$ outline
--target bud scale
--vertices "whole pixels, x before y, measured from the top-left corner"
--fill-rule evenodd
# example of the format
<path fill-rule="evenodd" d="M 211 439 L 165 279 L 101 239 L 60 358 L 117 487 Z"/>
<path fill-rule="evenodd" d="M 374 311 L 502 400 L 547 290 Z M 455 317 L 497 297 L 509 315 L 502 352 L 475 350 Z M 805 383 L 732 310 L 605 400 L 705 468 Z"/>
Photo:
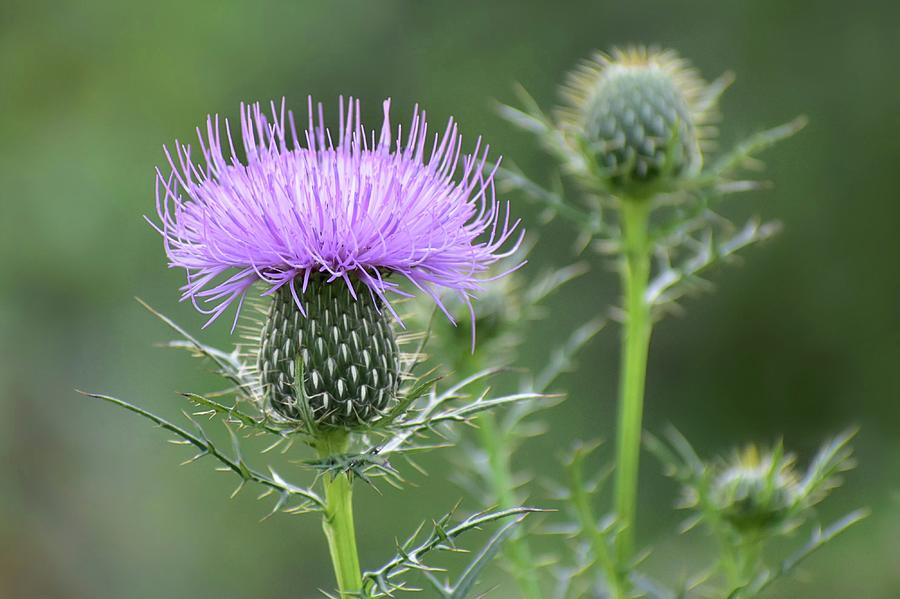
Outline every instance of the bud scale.
<path fill-rule="evenodd" d="M 258 361 L 258 368 L 264 393 L 271 407 L 282 416 L 293 419 L 302 419 L 305 410 L 320 428 L 358 428 L 373 420 L 396 395 L 400 377 L 399 353 L 388 313 L 382 309 L 381 301 L 372 295 L 364 285 L 354 281 L 355 300 L 347 284 L 340 280 L 328 284 L 323 276 L 314 277 L 300 298 L 306 314 L 302 313 L 296 304 L 289 285 L 283 286 L 275 293 L 261 334 Z M 297 379 L 301 365 L 303 397 L 297 397 Z"/>
<path fill-rule="evenodd" d="M 696 174 L 702 166 L 701 128 L 708 116 L 701 100 L 705 84 L 696 72 L 673 52 L 634 48 L 626 50 L 615 50 L 611 56 L 599 54 L 571 73 L 562 93 L 567 103 L 559 112 L 561 126 L 571 141 L 592 158 L 610 190 L 636 194 L 654 192 L 657 186 L 667 187 L 675 180 Z"/>

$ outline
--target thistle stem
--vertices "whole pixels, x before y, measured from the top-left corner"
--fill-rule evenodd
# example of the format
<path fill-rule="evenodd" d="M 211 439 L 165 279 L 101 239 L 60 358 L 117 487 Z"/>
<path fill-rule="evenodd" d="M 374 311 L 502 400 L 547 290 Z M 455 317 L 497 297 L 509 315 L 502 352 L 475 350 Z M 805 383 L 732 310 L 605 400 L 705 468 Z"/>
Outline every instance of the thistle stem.
<path fill-rule="evenodd" d="M 588 532 L 590 542 L 595 558 L 604 569 L 609 591 L 610 599 L 628 599 L 627 582 L 610 555 L 606 536 L 598 527 L 597 520 L 593 512 L 590 497 L 587 489 L 589 485 L 584 481 L 581 462 L 573 461 L 569 468 L 569 474 L 571 494 L 571 501 L 583 530 Z"/>
<path fill-rule="evenodd" d="M 492 492 L 499 508 L 510 509 L 519 505 L 515 496 L 509 457 L 510 452 L 506 445 L 506 441 L 493 413 L 483 413 L 478 420 L 478 428 L 481 445 L 487 454 L 490 468 Z M 512 565 L 512 573 L 523 599 L 542 599 L 542 594 L 530 547 L 522 536 L 516 532 L 508 539 L 506 553 Z"/>
<path fill-rule="evenodd" d="M 327 539 L 331 558 L 341 599 L 359 596 L 363 586 L 356 542 L 352 503 L 352 481 L 349 473 L 341 472 L 334 474 L 326 474 L 323 480 L 326 507 L 323 517 L 323 530 Z M 345 452 L 348 444 L 347 434 L 343 432 L 334 432 L 319 438 L 318 449 L 320 457 L 325 458 Z"/>
<path fill-rule="evenodd" d="M 728 538 L 727 534 L 719 532 L 718 536 L 720 540 L 721 556 L 720 564 L 725 576 L 728 592 L 737 592 L 741 590 L 738 595 L 742 599 L 750 599 L 751 595 L 745 594 L 743 590 L 749 582 L 753 580 L 759 570 L 762 550 L 762 540 L 755 536 L 742 539 L 738 542 Z"/>
<path fill-rule="evenodd" d="M 645 296 L 650 274 L 651 249 L 648 230 L 650 207 L 649 199 L 625 198 L 621 204 L 621 218 L 623 249 L 620 271 L 624 300 L 625 320 L 621 336 L 621 360 L 619 386 L 619 414 L 617 432 L 617 463 L 615 485 L 615 510 L 622 528 L 616 543 L 616 555 L 620 568 L 626 568 L 633 556 L 635 541 L 635 531 L 644 390 L 648 352 L 652 329 L 651 310 Z"/>

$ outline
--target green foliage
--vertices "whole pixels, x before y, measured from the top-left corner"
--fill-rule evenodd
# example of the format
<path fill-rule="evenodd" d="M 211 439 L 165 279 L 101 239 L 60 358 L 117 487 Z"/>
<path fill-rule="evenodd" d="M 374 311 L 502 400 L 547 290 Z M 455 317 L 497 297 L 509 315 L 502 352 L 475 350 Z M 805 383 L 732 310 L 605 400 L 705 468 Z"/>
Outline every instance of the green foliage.
<path fill-rule="evenodd" d="M 177 436 L 171 443 L 178 445 L 191 445 L 200 452 L 182 463 L 184 465 L 194 462 L 205 456 L 211 456 L 224 466 L 218 470 L 233 472 L 241 478 L 240 484 L 232 494 L 232 498 L 242 490 L 246 482 L 251 481 L 262 485 L 265 489 L 260 498 L 266 497 L 273 493 L 277 494 L 277 502 L 271 513 L 282 511 L 289 513 L 303 513 L 320 510 L 325 506 L 323 501 L 312 489 L 296 486 L 286 481 L 272 469 L 269 475 L 262 474 L 250 468 L 242 455 L 238 438 L 231 429 L 227 429 L 231 437 L 234 456 L 226 455 L 209 437 L 203 427 L 186 414 L 184 415 L 194 426 L 196 433 L 192 433 L 187 430 L 126 401 L 108 395 L 82 392 L 83 395 L 103 400 L 140 415 Z M 302 501 L 294 505 L 288 505 L 288 501 L 295 497 Z"/>
<path fill-rule="evenodd" d="M 774 567 L 763 567 L 753 580 L 745 585 L 734 589 L 727 599 L 746 599 L 758 596 L 763 591 L 776 581 L 794 571 L 805 559 L 853 526 L 869 516 L 869 511 L 865 509 L 859 509 L 850 513 L 824 529 L 816 525 L 807 543 L 788 558 Z"/>
<path fill-rule="evenodd" d="M 410 591 L 419 590 L 403 578 L 410 573 L 419 573 L 444 597 L 459 599 L 473 597 L 475 579 L 488 562 L 493 558 L 503 540 L 511 534 L 513 526 L 517 525 L 525 514 L 542 511 L 534 508 L 520 507 L 504 510 L 487 511 L 474 514 L 453 525 L 456 508 L 431 523 L 428 534 L 422 535 L 426 525 L 422 524 L 405 540 L 397 545 L 397 554 L 381 567 L 364 574 L 366 597 L 376 598 L 390 596 L 399 591 Z M 434 574 L 442 570 L 422 562 L 424 557 L 433 552 L 463 552 L 455 543 L 456 538 L 469 531 L 478 530 L 489 524 L 507 518 L 514 519 L 498 531 L 485 545 L 479 554 L 471 561 L 455 584 L 440 582 Z"/>
<path fill-rule="evenodd" d="M 544 302 L 567 284 L 585 273 L 587 267 L 581 262 L 569 266 L 544 272 L 529 278 L 520 272 L 515 272 L 490 285 L 474 307 L 474 317 L 478 334 L 478 345 L 473 349 L 469 338 L 458 329 L 438 321 L 432 345 L 433 362 L 448 373 L 448 377 L 464 377 L 489 365 L 499 370 L 514 361 L 524 340 L 529 323 L 545 316 Z M 517 403 L 500 414 L 486 413 L 474 423 L 477 430 L 473 439 L 454 437 L 464 450 L 455 463 L 455 480 L 484 506 L 511 508 L 524 502 L 527 494 L 521 487 L 531 476 L 530 472 L 518 470 L 514 464 L 515 454 L 527 440 L 545 433 L 545 426 L 538 418 L 544 410 L 558 403 L 545 396 L 541 401 L 530 400 Z M 561 346 L 548 352 L 541 368 L 535 373 L 510 371 L 519 389 L 537 393 L 545 393 L 559 376 L 573 368 L 576 356 L 604 326 L 604 320 L 594 319 L 577 328 Z M 523 598 L 538 599 L 543 596 L 538 571 L 540 565 L 521 530 L 510 531 L 503 555 L 502 565 L 516 581 Z M 530 246 L 495 267 L 495 274 L 512 269 L 526 260 Z M 451 301 L 449 305 L 455 317 L 463 322 L 467 317 L 467 307 Z M 416 311 L 423 321 L 432 309 L 422 306 Z"/>
<path fill-rule="evenodd" d="M 576 329 L 534 375 L 509 371 L 523 341 L 525 324 L 543 315 L 542 301 L 587 270 L 581 262 L 528 280 L 517 272 L 486 288 L 473 314 L 467 304 L 446 302 L 458 322 L 473 320 L 481 338 L 476 352 L 464 327 L 450 328 L 420 309 L 415 313 L 425 333 L 399 336 L 420 343 L 415 352 L 401 355 L 389 318 L 373 298 L 354 299 L 344 287 L 312 285 L 304 300 L 308 314 L 299 313 L 289 289 L 280 290 L 251 339 L 259 352 L 223 351 L 199 342 L 171 320 L 149 309 L 183 337 L 169 344 L 210 360 L 231 386 L 211 395 L 182 394 L 196 411 L 185 416 L 196 433 L 115 397 L 90 394 L 143 416 L 200 451 L 188 463 L 208 455 L 241 479 L 236 493 L 249 481 L 264 487 L 261 497 L 276 496 L 273 512 L 321 512 L 341 597 L 382 597 L 426 587 L 447 599 L 475 597 L 478 578 L 504 547 L 503 561 L 526 599 L 543 597 L 545 561 L 536 557 L 520 526 L 523 516 L 539 510 L 526 507 L 521 483 L 530 476 L 514 467 L 515 453 L 526 440 L 545 431 L 538 415 L 558 397 L 545 393 L 606 321 L 599 317 Z M 755 166 L 756 154 L 803 128 L 803 118 L 758 134 L 713 160 L 708 159 L 709 124 L 719 96 L 731 81 L 729 74 L 708 85 L 675 54 L 633 50 L 594 58 L 569 81 L 566 106 L 549 118 L 526 93 L 520 92 L 524 110 L 503 106 L 500 112 L 514 124 L 535 134 L 559 164 L 559 171 L 575 179 L 581 202 L 573 201 L 560 173 L 545 188 L 513 166 L 499 170 L 502 188 L 519 191 L 544 207 L 547 219 L 561 216 L 576 226 L 578 251 L 588 248 L 616 260 L 623 288 L 623 306 L 611 314 L 624 323 L 617 464 L 590 477 L 586 465 L 596 446 L 577 443 L 564 460 L 565 484 L 549 483 L 565 509 L 542 530 L 563 533 L 567 551 L 554 562 L 555 595 L 563 599 L 585 597 L 680 599 L 705 592 L 734 599 L 751 599 L 866 514 L 856 511 L 825 529 L 815 522 L 810 541 L 785 561 L 768 560 L 768 547 L 814 520 L 813 507 L 837 485 L 840 473 L 851 466 L 849 433 L 827 443 L 802 475 L 780 445 L 765 451 L 749 449 L 731 461 L 704 463 L 681 435 L 671 434 L 668 444 L 649 436 L 647 443 L 685 488 L 683 506 L 695 512 L 686 529 L 702 523 L 720 545 L 714 566 L 671 590 L 642 571 L 645 554 L 633 551 L 637 478 L 646 360 L 653 323 L 689 294 L 706 287 L 705 272 L 776 233 L 779 225 L 755 218 L 735 226 L 719 212 L 723 199 L 763 185 L 737 176 L 743 168 Z M 455 524 L 455 508 L 397 545 L 397 554 L 381 568 L 360 573 L 351 505 L 352 481 L 403 487 L 401 459 L 417 470 L 416 454 L 459 443 L 464 446 L 463 481 L 486 509 Z M 290 450 L 296 440 L 318 453 L 295 463 L 313 473 L 306 487 L 288 482 L 269 467 L 268 474 L 252 467 L 242 451 L 241 437 L 269 437 L 269 449 Z M 434 552 L 461 553 L 455 542 L 462 533 L 504 521 L 457 577 L 424 560 Z M 193 417 L 220 420 L 231 441 L 231 452 L 223 452 Z M 421 351 L 434 332 L 433 370 L 421 376 L 413 372 L 427 358 Z M 613 510 L 598 510 L 610 474 L 615 474 Z M 528 252 L 497 266 L 497 274 L 515 271 Z M 462 424 L 478 430 L 473 443 L 455 429 Z M 514 393 L 493 393 L 497 382 L 516 386 Z"/>
<path fill-rule="evenodd" d="M 252 365 L 244 361 L 240 351 L 226 352 L 201 343 L 173 321 L 140 302 L 183 338 L 167 346 L 190 350 L 194 355 L 209 359 L 232 387 L 220 395 L 234 395 L 231 404 L 214 397 L 191 393 L 182 393 L 194 411 L 183 415 L 194 432 L 124 400 L 102 394 L 84 393 L 142 416 L 176 436 L 175 444 L 192 446 L 198 450 L 184 465 L 209 455 L 222 465 L 217 469 L 238 475 L 240 482 L 232 497 L 250 481 L 264 488 L 259 498 L 276 497 L 269 515 L 279 512 L 293 514 L 320 512 L 324 517 L 342 596 L 348 596 L 344 587 L 358 577 L 349 485 L 355 479 L 374 486 L 381 481 L 399 488 L 406 480 L 391 460 L 400 457 L 419 470 L 412 458 L 417 453 L 447 446 L 454 425 L 472 425 L 480 414 L 499 408 L 506 408 L 549 397 L 533 390 L 493 396 L 487 382 L 503 368 L 487 368 L 439 390 L 440 378 L 429 372 L 417 378 L 407 371 L 407 383 L 393 404 L 380 409 L 379 417 L 354 433 L 342 429 L 323 434 L 315 407 L 292 414 L 291 419 L 270 410 Z M 502 519 L 513 518 L 511 526 L 536 509 L 508 505 L 501 510 L 485 510 L 451 527 L 454 510 L 434 522 L 432 533 L 417 546 L 419 531 L 399 547 L 400 556 L 366 577 L 376 598 L 411 586 L 402 578 L 411 571 L 427 572 L 427 580 L 448 597 L 459 599 L 473 596 L 477 576 L 513 531 L 509 525 L 492 537 L 455 583 L 441 583 L 420 563 L 423 556 L 432 551 L 457 551 L 452 540 L 463 533 Z M 269 466 L 267 474 L 252 467 L 242 448 L 242 438 L 270 438 L 271 442 L 256 458 L 275 448 L 288 452 L 295 442 L 317 449 L 319 456 L 295 462 L 315 474 L 306 486 L 289 482 Z M 231 453 L 222 450 L 195 418 L 200 416 L 221 422 L 231 442 Z M 293 375 L 296 392 L 303 396 L 304 362 L 298 358 Z M 324 494 L 314 489 L 321 484 Z"/>
<path fill-rule="evenodd" d="M 776 580 L 792 571 L 800 561 L 864 517 L 866 510 L 856 510 L 825 529 L 814 521 L 811 540 L 788 559 L 774 566 L 767 563 L 766 556 L 771 553 L 772 546 L 786 542 L 794 531 L 814 518 L 813 508 L 840 484 L 841 474 L 854 466 L 850 445 L 854 432 L 843 433 L 825 442 L 804 473 L 797 471 L 794 456 L 785 453 L 780 443 L 766 452 L 751 446 L 730 459 L 707 462 L 701 459 L 683 436 L 671 428 L 665 442 L 651 435 L 646 436 L 646 446 L 663 462 L 665 473 L 683 484 L 684 492 L 680 506 L 695 513 L 683 528 L 689 530 L 701 523 L 719 543 L 719 559 L 711 571 L 720 574 L 719 590 L 736 599 L 754 597 Z"/>
<path fill-rule="evenodd" d="M 623 325 L 613 511 L 599 519 L 594 511 L 608 471 L 596 479 L 585 478 L 584 463 L 594 447 L 578 446 L 566 460 L 568 484 L 556 490 L 566 506 L 567 521 L 555 528 L 567 532 L 571 551 L 557 571 L 559 597 L 608 596 L 618 599 L 641 596 L 675 599 L 703 589 L 708 575 L 702 572 L 678 590 L 668 589 L 639 571 L 641 556 L 634 553 L 634 528 L 646 363 L 654 321 L 677 308 L 681 298 L 709 286 L 704 277 L 713 267 L 732 260 L 742 250 L 772 237 L 780 225 L 755 218 L 737 226 L 719 212 L 724 199 L 763 186 L 760 182 L 739 178 L 740 170 L 758 166 L 756 155 L 804 127 L 804 117 L 757 134 L 717 157 L 707 156 L 718 99 L 733 79 L 728 73 L 710 85 L 674 53 L 632 49 L 596 55 L 573 72 L 562 92 L 567 103 L 551 117 L 521 88 L 517 91 L 522 108 L 500 106 L 500 114 L 517 127 L 534 135 L 559 165 L 549 187 L 534 181 L 513 165 L 499 169 L 504 191 L 517 191 L 544 208 L 546 220 L 561 216 L 577 230 L 576 250 L 588 248 L 614 259 L 621 279 L 623 305 L 611 312 Z M 779 446 L 767 453 L 747 452 L 741 459 L 716 469 L 703 463 L 681 436 L 675 436 L 672 449 L 652 439 L 647 444 L 658 454 L 680 458 L 677 468 L 671 458 L 668 465 L 687 488 L 685 503 L 696 510 L 695 522 L 704 521 L 718 539 L 721 556 L 715 567 L 725 582 L 714 592 L 749 598 L 791 568 L 794 561 L 770 568 L 762 558 L 763 546 L 809 520 L 812 508 L 836 483 L 838 473 L 849 466 L 849 435 L 828 443 L 803 477 L 794 472 L 794 461 Z M 857 520 L 853 515 L 826 532 L 816 532 L 813 542 L 798 554 L 798 560 Z M 569 175 L 578 185 L 574 192 L 568 189 L 561 174 Z"/>
<path fill-rule="evenodd" d="M 530 139 L 485 113 L 488 97 L 509 100 L 510 80 L 523 80 L 542 102 L 555 100 L 556 66 L 574 63 L 582 49 L 611 40 L 666 41 L 685 51 L 710 75 L 739 64 L 741 84 L 730 90 L 720 148 L 771 118 L 807 111 L 813 126 L 795 141 L 777 146 L 777 173 L 778 189 L 733 200 L 752 200 L 763 215 L 785 219 L 785 234 L 754 255 L 729 293 L 683 304 L 699 312 L 664 324 L 653 349 L 655 423 L 673 418 L 697 447 L 724 447 L 723 436 L 792 435 L 832 429 L 849 415 L 863 426 L 859 458 L 866 467 L 835 500 L 876 506 L 876 514 L 799 568 L 801 581 L 765 591 L 767 597 L 896 599 L 897 472 L 900 402 L 890 400 L 900 385 L 897 304 L 900 204 L 897 200 L 900 82 L 887 64 L 900 48 L 898 2 L 641 2 L 415 3 L 224 3 L 212 13 L 206 3 L 13 2 L 2 3 L 2 179 L 5 183 L 0 242 L 0 453 L 4 467 L 0 515 L 4 552 L 0 597 L 82 598 L 243 597 L 278 594 L 313 596 L 330 581 L 315 547 L 319 528 L 280 518 L 263 527 L 252 524 L 261 505 L 231 503 L 228 527 L 215 514 L 193 516 L 185 495 L 211 502 L 229 481 L 185 490 L 185 471 L 158 468 L 190 449 L 142 451 L 158 431 L 93 400 L 65 401 L 74 386 L 118 394 L 180 423 L 172 388 L 207 391 L 209 363 L 149 353 L 158 332 L 127 299 L 137 292 L 186 324 L 200 322 L 173 290 L 183 279 L 161 265 L 160 241 L 137 216 L 149 212 L 150 169 L 174 134 L 192 143 L 199 113 L 211 109 L 234 113 L 237 101 L 286 97 L 297 106 L 310 92 L 329 102 L 350 91 L 372 105 L 390 94 L 401 116 L 420 102 L 438 126 L 451 113 L 469 128 L 482 130 L 493 151 L 517 161 L 534 180 L 555 191 L 556 180 Z M 515 454 L 514 471 L 533 470 L 549 450 L 571 442 L 573 423 L 586 421 L 595 387 L 612 388 L 615 362 L 609 337 L 586 348 L 579 369 L 553 386 L 569 395 L 539 440 L 531 440 Z M 360 536 L 373 559 L 410 509 L 411 494 L 364 509 L 380 517 Z M 595 274 L 566 290 L 565 319 L 588 320 L 595 314 L 586 301 L 610 290 L 602 260 L 593 260 Z M 548 226 L 522 274 L 529 277 L 553 261 L 563 264 L 578 227 Z M 544 325 L 528 336 L 522 359 L 542 365 L 546 350 L 562 343 L 570 331 Z M 411 495 L 426 501 L 454 494 L 452 483 L 433 476 Z M 518 194 L 506 193 L 531 236 L 543 225 Z M 701 543 L 675 541 L 677 559 L 689 563 L 706 552 Z M 641 496 L 647 511 L 665 511 L 672 498 L 664 493 Z M 538 560 L 551 550 L 552 537 L 529 538 Z M 557 516 L 540 515 L 515 528 L 517 535 Z M 226 325 L 201 336 L 206 343 L 225 336 Z M 515 596 L 509 579 L 491 597 Z M 528 491 L 543 506 L 542 486 L 537 479 Z M 296 432 L 278 447 L 304 443 Z M 203 394 L 229 405 L 230 395 Z"/>
<path fill-rule="evenodd" d="M 779 230 L 778 224 L 753 218 L 741 226 L 734 225 L 716 210 L 721 201 L 731 195 L 760 188 L 761 182 L 736 178 L 741 169 L 757 166 L 756 155 L 776 143 L 792 136 L 805 126 L 806 119 L 801 117 L 789 123 L 755 134 L 693 175 L 680 178 L 676 185 L 653 198 L 654 214 L 648 231 L 656 261 L 653 274 L 647 288 L 647 300 L 655 310 L 671 310 L 683 295 L 707 286 L 701 276 L 713 267 L 734 258 L 737 252 L 768 239 Z M 561 179 L 557 177 L 549 189 L 528 177 L 513 164 L 500 169 L 503 190 L 518 191 L 545 209 L 545 218 L 564 217 L 579 233 L 576 247 L 584 247 L 593 242 L 593 247 L 602 254 L 616 256 L 623 252 L 622 226 L 613 219 L 622 196 L 620 191 L 594 186 L 580 204 L 568 199 Z M 587 158 L 567 144 L 565 134 L 521 87 L 517 93 L 524 108 L 500 106 L 500 114 L 517 127 L 533 133 L 559 162 L 563 171 L 591 172 L 583 166 Z"/>
<path fill-rule="evenodd" d="M 628 569 L 620 567 L 615 558 L 615 542 L 621 530 L 615 515 L 608 515 L 600 519 L 594 514 L 594 506 L 611 473 L 610 469 L 602 470 L 595 480 L 586 480 L 584 462 L 600 444 L 585 445 L 578 443 L 564 459 L 566 474 L 566 485 L 560 489 L 558 497 L 569 509 L 571 526 L 564 529 L 574 546 L 571 554 L 579 559 L 574 565 L 559 572 L 556 579 L 567 581 L 561 597 L 578 597 L 591 592 L 597 584 L 597 571 L 603 571 L 606 583 L 620 585 L 622 578 L 628 576 Z"/>

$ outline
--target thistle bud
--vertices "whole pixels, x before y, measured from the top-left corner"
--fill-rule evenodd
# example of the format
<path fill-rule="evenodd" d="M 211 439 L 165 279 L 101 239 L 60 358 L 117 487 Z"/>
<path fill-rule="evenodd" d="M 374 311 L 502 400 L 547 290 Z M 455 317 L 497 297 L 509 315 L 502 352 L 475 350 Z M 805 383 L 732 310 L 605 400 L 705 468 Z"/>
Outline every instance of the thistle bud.
<path fill-rule="evenodd" d="M 672 51 L 650 51 L 643 47 L 625 50 L 614 50 L 612 55 L 599 54 L 572 72 L 562 92 L 567 105 L 559 110 L 560 127 L 569 140 L 594 165 L 590 172 L 598 171 L 604 188 L 635 195 L 667 189 L 677 180 L 695 175 L 702 167 L 701 134 L 710 104 L 709 91 L 717 95 L 684 60 Z"/>
<path fill-rule="evenodd" d="M 799 479 L 793 468 L 793 460 L 780 453 L 768 453 L 761 455 L 756 447 L 752 446 L 744 451 L 715 478 L 711 491 L 711 500 L 721 518 L 742 533 L 768 531 L 786 523 L 794 513 L 797 506 Z"/>
<path fill-rule="evenodd" d="M 399 353 L 388 313 L 364 285 L 354 281 L 355 299 L 349 286 L 341 281 L 327 283 L 323 276 L 311 278 L 305 293 L 300 296 L 305 315 L 298 306 L 289 285 L 282 286 L 275 294 L 262 330 L 258 358 L 258 368 L 264 394 L 272 409 L 288 419 L 300 419 L 307 415 L 321 428 L 358 428 L 373 420 L 397 394 L 400 378 Z"/>

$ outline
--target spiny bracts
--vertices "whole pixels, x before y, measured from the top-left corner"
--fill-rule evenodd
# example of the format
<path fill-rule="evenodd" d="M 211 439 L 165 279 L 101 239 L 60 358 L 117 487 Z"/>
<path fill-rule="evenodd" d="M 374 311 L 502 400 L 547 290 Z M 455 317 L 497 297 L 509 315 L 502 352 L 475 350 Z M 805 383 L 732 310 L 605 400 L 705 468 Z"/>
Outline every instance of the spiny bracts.
<path fill-rule="evenodd" d="M 320 429 L 338 428 L 357 429 L 377 418 L 396 396 L 400 380 L 400 357 L 389 314 L 378 297 L 359 281 L 329 283 L 324 276 L 311 277 L 305 292 L 286 284 L 275 293 L 262 329 L 257 362 L 263 394 L 270 406 L 283 417 L 310 422 Z M 295 292 L 305 313 L 298 307 Z"/>
<path fill-rule="evenodd" d="M 720 516 L 733 527 L 741 532 L 766 531 L 785 523 L 793 513 L 797 501 L 799 477 L 793 467 L 793 458 L 782 454 L 762 453 L 754 446 L 750 446 L 736 457 L 734 461 L 713 480 L 712 499 Z"/>
<path fill-rule="evenodd" d="M 565 105 L 558 111 L 560 126 L 571 143 L 587 156 L 610 191 L 631 195 L 654 193 L 680 179 L 696 174 L 702 166 L 701 140 L 709 130 L 704 127 L 721 86 L 708 86 L 687 62 L 671 51 L 652 51 L 641 47 L 624 50 L 615 49 L 611 55 L 598 54 L 571 73 L 562 90 Z"/>

